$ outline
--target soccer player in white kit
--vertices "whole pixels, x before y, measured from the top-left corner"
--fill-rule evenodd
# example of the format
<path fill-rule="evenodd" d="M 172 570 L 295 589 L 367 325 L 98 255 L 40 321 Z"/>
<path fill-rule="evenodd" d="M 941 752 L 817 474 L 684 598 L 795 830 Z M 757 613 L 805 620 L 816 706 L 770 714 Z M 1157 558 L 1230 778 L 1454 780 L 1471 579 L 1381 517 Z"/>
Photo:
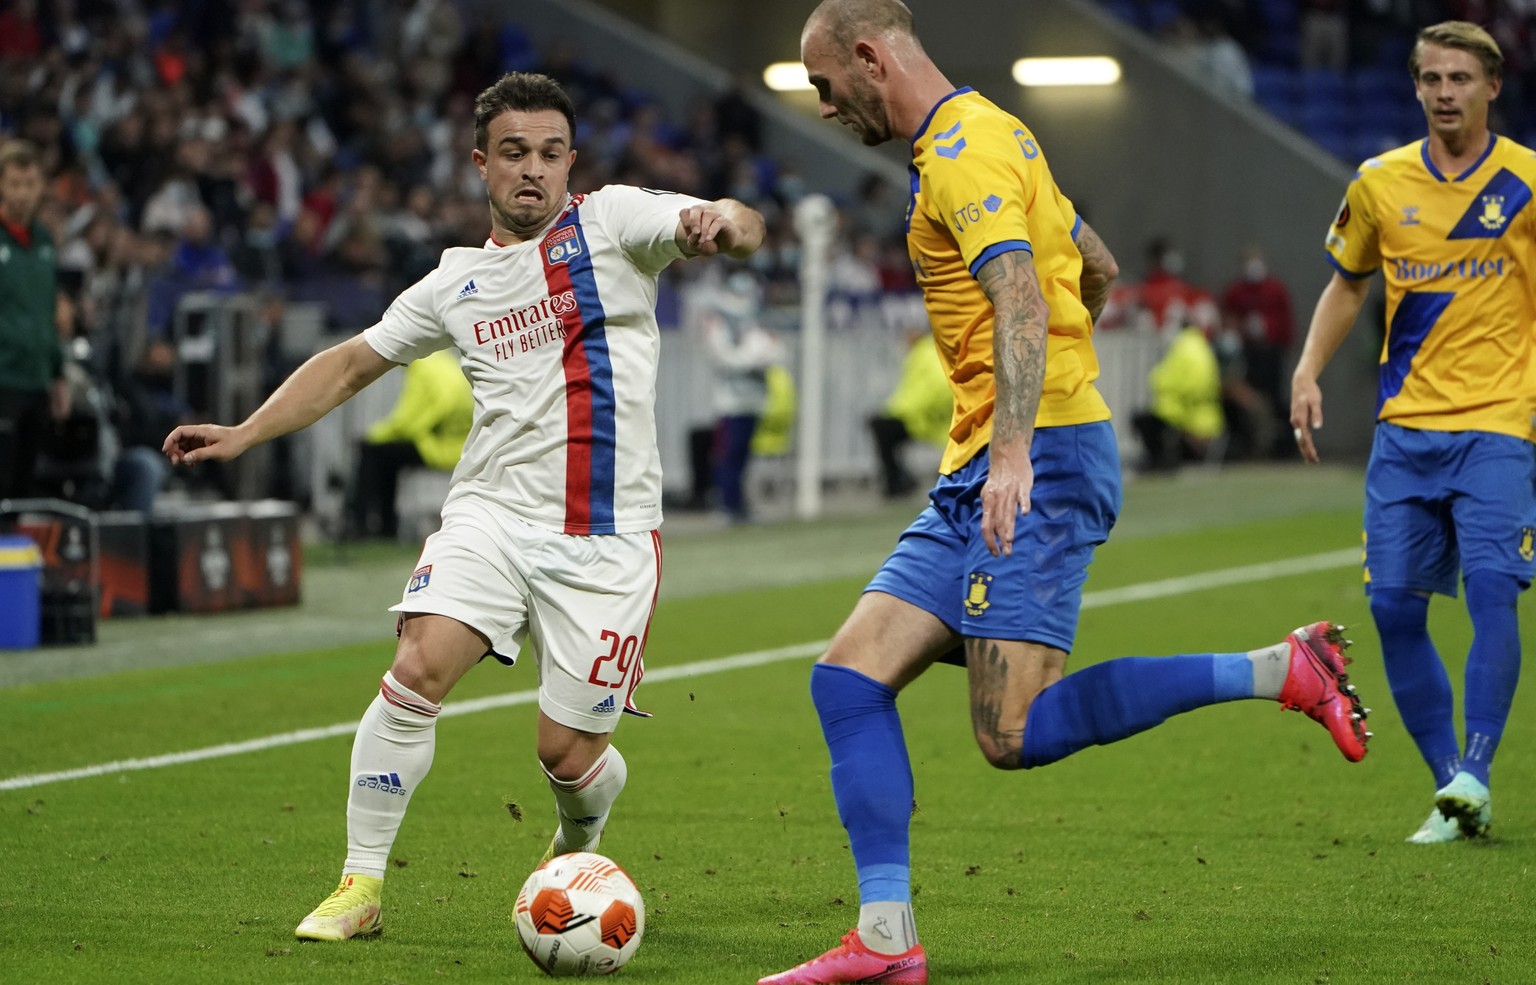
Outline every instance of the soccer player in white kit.
<path fill-rule="evenodd" d="M 626 763 L 609 741 L 622 711 L 631 711 L 660 576 L 661 472 L 653 412 L 660 339 L 654 311 L 658 273 L 675 259 L 720 253 L 743 258 L 761 245 L 763 218 L 746 205 L 613 185 L 582 196 L 567 193 L 576 115 L 567 94 L 548 76 L 511 72 L 477 97 L 474 161 L 487 185 L 492 231 L 483 248 L 446 249 L 436 269 L 396 298 L 376 326 L 309 359 L 247 420 L 236 426 L 182 425 L 168 435 L 163 450 L 176 464 L 231 459 L 253 445 L 307 427 L 393 367 L 451 346 L 457 349 L 475 398 L 476 417 L 443 509 L 441 530 L 428 539 L 403 594 L 397 653 L 358 729 L 352 752 L 347 818 L 348 848 L 340 887 L 295 928 L 300 939 L 343 940 L 381 930 L 381 890 L 388 854 L 411 796 L 432 764 L 437 716 L 451 687 L 487 653 L 510 665 L 527 637 L 540 675 L 537 753 L 555 797 L 559 824 L 548 854 L 594 849 L 626 777 Z"/>

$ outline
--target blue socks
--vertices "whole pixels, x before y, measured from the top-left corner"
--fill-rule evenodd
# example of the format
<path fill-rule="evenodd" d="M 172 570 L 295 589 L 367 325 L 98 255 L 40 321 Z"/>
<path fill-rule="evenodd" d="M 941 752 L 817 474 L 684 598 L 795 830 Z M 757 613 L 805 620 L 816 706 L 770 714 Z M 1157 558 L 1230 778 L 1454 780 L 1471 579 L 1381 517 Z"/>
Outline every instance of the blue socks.
<path fill-rule="evenodd" d="M 1393 697 L 1403 723 L 1433 774 L 1437 788 L 1446 785 L 1460 768 L 1460 752 L 1454 729 L 1454 700 L 1450 680 L 1427 630 L 1428 597 L 1403 589 L 1372 588 L 1369 605 L 1380 637 L 1385 671 Z"/>
<path fill-rule="evenodd" d="M 819 662 L 812 670 L 811 691 L 831 757 L 831 780 L 838 813 L 848 834 L 857 872 L 862 903 L 882 901 L 910 903 L 909 824 L 914 796 L 913 779 L 893 689 L 851 669 Z"/>
<path fill-rule="evenodd" d="M 1508 718 L 1518 680 L 1521 660 L 1517 607 L 1520 586 L 1514 576 L 1496 572 L 1474 572 L 1465 578 L 1466 602 L 1475 637 L 1467 659 L 1464 702 L 1466 742 L 1464 755 L 1458 748 L 1454 727 L 1454 700 L 1450 680 L 1427 632 L 1428 598 L 1402 589 L 1373 589 L 1371 607 L 1381 640 L 1388 680 L 1401 717 L 1433 773 L 1437 787 L 1443 787 L 1461 769 L 1488 785 L 1491 763 Z"/>
<path fill-rule="evenodd" d="M 859 880 L 861 902 L 910 902 L 909 820 L 915 791 L 894 690 L 850 668 L 820 663 L 812 668 L 811 691 L 831 757 L 831 783 L 840 818 L 848 833 Z M 1094 665 L 1064 678 L 1038 696 L 1027 719 L 1021 764 L 1027 767 L 1053 762 L 1087 746 L 1112 742 L 1159 724 L 1169 716 L 1214 703 L 1255 696 L 1253 659 L 1247 653 L 1151 658 L 1127 658 Z"/>
<path fill-rule="evenodd" d="M 1519 586 L 1514 577 L 1502 573 L 1476 572 L 1465 578 L 1466 603 L 1474 629 L 1474 639 L 1467 659 L 1464 704 L 1467 747 L 1460 767 L 1487 786 L 1492 758 L 1503 733 L 1519 678 L 1521 655 L 1517 609 Z"/>
<path fill-rule="evenodd" d="M 1246 653 L 1122 658 L 1091 665 L 1066 676 L 1043 691 L 1032 704 L 1025 725 L 1020 765 L 1031 768 L 1053 763 L 1090 745 L 1111 743 L 1155 726 L 1173 715 L 1215 703 L 1254 696 L 1253 662 Z"/>

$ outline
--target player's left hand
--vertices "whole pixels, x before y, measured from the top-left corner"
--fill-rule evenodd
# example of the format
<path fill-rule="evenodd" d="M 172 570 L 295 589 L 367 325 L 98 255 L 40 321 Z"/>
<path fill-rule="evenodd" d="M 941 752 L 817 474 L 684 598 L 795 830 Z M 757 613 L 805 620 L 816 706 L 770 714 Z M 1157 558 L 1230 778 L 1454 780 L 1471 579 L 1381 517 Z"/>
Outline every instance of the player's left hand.
<path fill-rule="evenodd" d="M 989 476 L 980 493 L 983 509 L 981 529 L 987 547 L 992 556 L 1011 555 L 1017 517 L 1030 513 L 1033 472 L 1028 441 L 1016 440 L 1009 446 L 994 443 L 990 453 Z"/>
<path fill-rule="evenodd" d="M 730 249 L 740 240 L 741 232 L 733 220 L 717 202 L 706 202 L 680 210 L 680 229 L 683 235 L 685 249 L 690 255 L 712 256 Z"/>
<path fill-rule="evenodd" d="M 1315 378 L 1298 371 L 1292 379 L 1292 402 L 1290 420 L 1293 426 L 1293 435 L 1303 460 L 1310 463 L 1318 463 L 1320 458 L 1314 442 L 1313 431 L 1323 426 L 1322 395 Z"/>

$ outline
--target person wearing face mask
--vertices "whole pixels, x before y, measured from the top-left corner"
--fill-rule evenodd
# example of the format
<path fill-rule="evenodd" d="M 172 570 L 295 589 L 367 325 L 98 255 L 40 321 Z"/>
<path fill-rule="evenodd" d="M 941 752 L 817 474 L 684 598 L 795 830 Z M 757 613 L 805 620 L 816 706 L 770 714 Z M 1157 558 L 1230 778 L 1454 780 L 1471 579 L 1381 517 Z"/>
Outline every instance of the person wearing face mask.
<path fill-rule="evenodd" d="M 1138 303 L 1150 316 L 1153 325 L 1159 332 L 1176 333 L 1190 324 L 1206 329 L 1214 324 L 1216 315 L 1209 292 L 1188 282 L 1184 277 L 1184 258 L 1182 253 L 1168 238 L 1160 236 L 1150 240 L 1146 247 L 1146 273 L 1136 292 Z"/>
<path fill-rule="evenodd" d="M 1253 243 L 1243 252 L 1241 273 L 1224 290 L 1221 303 L 1223 326 L 1239 340 L 1245 382 L 1259 398 L 1258 412 L 1265 416 L 1265 426 L 1273 419 L 1275 427 L 1262 427 L 1262 433 L 1276 435 L 1276 440 L 1267 447 L 1254 448 L 1257 453 L 1279 456 L 1291 453 L 1285 424 L 1289 417 L 1289 398 L 1284 385 L 1283 364 L 1295 334 L 1293 309 L 1288 287 L 1268 269 L 1262 246 Z"/>

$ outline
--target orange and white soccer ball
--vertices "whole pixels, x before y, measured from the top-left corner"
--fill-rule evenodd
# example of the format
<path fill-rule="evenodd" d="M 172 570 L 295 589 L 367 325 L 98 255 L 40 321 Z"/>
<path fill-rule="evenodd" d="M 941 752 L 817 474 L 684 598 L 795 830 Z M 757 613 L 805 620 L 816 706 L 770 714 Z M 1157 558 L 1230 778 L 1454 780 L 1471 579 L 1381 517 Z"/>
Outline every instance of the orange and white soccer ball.
<path fill-rule="evenodd" d="M 637 951 L 644 931 L 645 911 L 640 891 L 628 874 L 613 861 L 599 854 L 582 852 L 558 856 L 532 872 L 518 894 L 513 917 L 523 948 L 532 960 L 548 974 L 560 977 L 610 974 L 625 964 Z"/>

